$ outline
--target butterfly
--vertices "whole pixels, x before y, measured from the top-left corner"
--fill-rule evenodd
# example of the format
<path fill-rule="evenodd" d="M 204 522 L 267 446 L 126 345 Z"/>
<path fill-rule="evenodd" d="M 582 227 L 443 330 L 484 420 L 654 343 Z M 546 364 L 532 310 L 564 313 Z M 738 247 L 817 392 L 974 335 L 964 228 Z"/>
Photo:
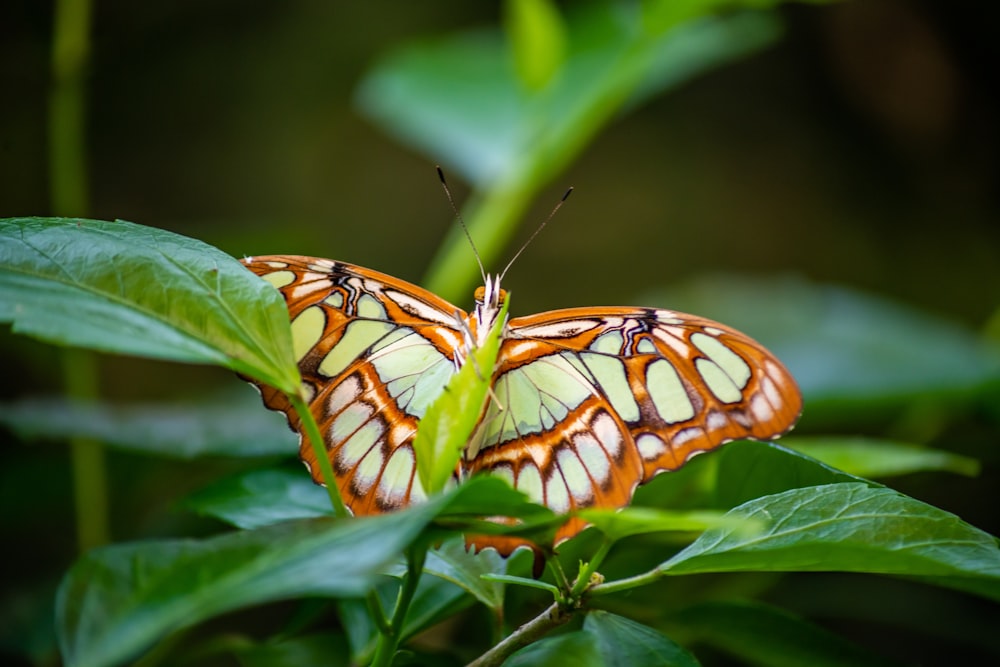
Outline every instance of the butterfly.
<path fill-rule="evenodd" d="M 585 507 L 616 508 L 628 505 L 636 488 L 659 473 L 678 469 L 694 456 L 736 439 L 772 440 L 791 429 L 802 410 L 802 397 L 793 377 L 779 360 L 753 339 L 729 327 L 697 316 L 656 308 L 588 307 L 557 310 L 508 320 L 503 329 L 496 367 L 489 372 L 491 393 L 455 472 L 458 479 L 481 473 L 502 477 L 532 500 L 561 514 Z M 356 516 L 395 510 L 427 498 L 418 478 L 413 443 L 421 418 L 472 350 L 482 345 L 508 296 L 497 279 L 487 276 L 468 314 L 427 290 L 376 271 L 329 259 L 287 255 L 247 257 L 242 264 L 280 290 L 289 310 L 294 350 L 311 410 L 325 439 L 324 445 L 345 503 Z M 317 483 L 323 483 L 313 449 L 301 431 L 298 417 L 283 392 L 258 384 L 267 407 L 284 412 L 292 429 L 300 432 L 300 456 Z M 494 547 L 505 556 L 525 541 L 499 536 L 474 536 L 475 548 Z M 574 516 L 557 530 L 556 544 L 580 532 L 587 524 Z"/>

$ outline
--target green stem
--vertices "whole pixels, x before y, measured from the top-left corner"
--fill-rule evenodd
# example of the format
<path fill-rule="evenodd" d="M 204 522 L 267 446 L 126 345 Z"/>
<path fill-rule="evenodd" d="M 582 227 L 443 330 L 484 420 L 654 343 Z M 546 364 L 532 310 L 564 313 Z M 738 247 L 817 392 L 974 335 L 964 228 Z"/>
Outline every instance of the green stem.
<path fill-rule="evenodd" d="M 110 541 L 108 513 L 108 492 L 104 446 L 99 442 L 89 438 L 73 437 L 69 439 L 73 480 L 78 546 L 81 553 Z M 83 350 L 68 348 L 61 350 L 65 391 L 71 401 L 93 401 L 98 393 L 97 367 L 96 358 L 93 354 Z"/>
<path fill-rule="evenodd" d="M 650 584 L 666 576 L 667 573 L 657 568 L 642 574 L 627 578 L 609 582 L 594 585 L 587 591 L 590 596 L 604 595 L 618 592 Z"/>
<path fill-rule="evenodd" d="M 55 8 L 51 65 L 52 77 L 49 101 L 49 175 L 52 212 L 58 216 L 85 216 L 88 208 L 85 148 L 85 121 L 86 111 L 85 76 L 89 62 L 90 46 L 89 38 L 91 14 L 90 0 L 57 0 Z"/>
<path fill-rule="evenodd" d="M 414 545 L 409 551 L 407 561 L 407 572 L 398 594 L 388 633 L 381 633 L 372 663 L 372 667 L 388 667 L 391 663 L 399 644 L 408 610 L 422 573 L 427 553 L 427 545 Z"/>
<path fill-rule="evenodd" d="M 313 454 L 319 465 L 322 478 L 331 502 L 335 517 L 348 517 L 349 513 L 342 499 L 325 445 L 325 441 L 311 412 L 305 399 L 298 395 L 287 395 L 299 418 L 303 429 L 303 435 L 309 442 L 313 450 Z"/>
<path fill-rule="evenodd" d="M 49 179 L 52 213 L 59 216 L 84 216 L 88 210 L 85 133 L 86 101 L 86 74 L 89 62 L 91 10 L 90 0 L 58 0 L 55 4 L 48 117 Z M 101 442 L 84 438 L 69 438 L 72 469 L 78 545 L 81 552 L 109 542 L 108 497 L 105 452 Z M 96 357 L 88 352 L 68 348 L 62 352 L 64 382 L 67 395 L 71 400 L 92 401 L 98 396 L 97 365 Z"/>
<path fill-rule="evenodd" d="M 570 590 L 569 595 L 572 600 L 576 600 L 594 584 L 593 580 L 598 568 L 603 562 L 610 550 L 613 544 L 611 540 L 605 539 L 590 561 L 585 564 L 581 567 L 576 580 Z"/>

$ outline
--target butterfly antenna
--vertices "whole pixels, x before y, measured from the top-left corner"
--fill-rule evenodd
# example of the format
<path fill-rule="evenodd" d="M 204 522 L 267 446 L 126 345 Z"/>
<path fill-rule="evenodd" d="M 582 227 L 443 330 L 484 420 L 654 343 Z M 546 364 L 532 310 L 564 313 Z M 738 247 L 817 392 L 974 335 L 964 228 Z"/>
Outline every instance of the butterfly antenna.
<path fill-rule="evenodd" d="M 455 202 L 452 194 L 445 177 L 443 170 L 440 166 L 436 166 L 437 173 L 447 198 L 463 231 L 469 242 L 479 267 L 484 285 L 487 280 L 486 272 L 480 256 L 466 224 Z"/>
<path fill-rule="evenodd" d="M 520 255 L 528 246 L 554 216 L 572 193 L 574 188 L 570 186 L 563 196 L 547 217 L 537 228 L 514 255 L 500 274 L 499 279 L 502 281 L 507 272 Z"/>

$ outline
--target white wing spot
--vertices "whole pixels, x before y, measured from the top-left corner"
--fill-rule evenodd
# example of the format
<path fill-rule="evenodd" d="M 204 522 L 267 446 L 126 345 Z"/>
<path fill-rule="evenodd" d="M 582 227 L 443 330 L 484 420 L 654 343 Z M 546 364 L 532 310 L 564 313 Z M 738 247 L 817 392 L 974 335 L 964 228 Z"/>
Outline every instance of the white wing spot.
<path fill-rule="evenodd" d="M 610 476 L 611 463 L 606 452 L 594 436 L 586 432 L 582 432 L 574 435 L 572 439 L 577 455 L 589 473 L 595 484 L 602 487 L 606 484 Z"/>
<path fill-rule="evenodd" d="M 384 294 L 395 302 L 405 311 L 410 314 L 428 321 L 432 321 L 449 327 L 455 325 L 453 313 L 444 313 L 435 308 L 412 296 L 403 292 L 392 289 L 385 289 Z"/>
<path fill-rule="evenodd" d="M 682 331 L 674 327 L 662 327 L 653 330 L 652 335 L 657 339 L 666 345 L 681 358 L 685 359 L 689 357 L 691 352 L 687 343 L 683 338 Z"/>
<path fill-rule="evenodd" d="M 377 497 L 380 504 L 387 507 L 397 507 L 402 505 L 406 498 L 406 492 L 409 486 L 414 470 L 414 453 L 409 447 L 400 447 L 393 452 L 385 466 L 378 483 Z"/>
<path fill-rule="evenodd" d="M 568 512 L 571 506 L 570 501 L 570 493 L 562 477 L 556 469 L 552 469 L 551 473 L 545 485 L 545 505 L 551 509 L 554 513 L 564 513 Z"/>
<path fill-rule="evenodd" d="M 353 487 L 355 492 L 359 495 L 364 495 L 371 489 L 378 477 L 384 463 L 384 458 L 380 446 L 375 446 L 370 449 L 356 468 L 353 480 Z"/>
<path fill-rule="evenodd" d="M 774 416 L 774 410 L 764 396 L 760 394 L 757 394 L 752 397 L 750 405 L 752 411 L 755 419 L 761 422 L 769 422 Z"/>
<path fill-rule="evenodd" d="M 582 332 L 591 330 L 603 323 L 599 320 L 581 319 L 564 322 L 560 322 L 523 327 L 519 327 L 512 332 L 512 336 L 519 338 L 565 338 L 574 336 Z"/>
<path fill-rule="evenodd" d="M 690 427 L 677 432 L 671 439 L 671 443 L 678 447 L 692 440 L 702 436 L 703 434 L 702 430 L 698 427 Z"/>
<path fill-rule="evenodd" d="M 728 424 L 728 420 L 724 413 L 712 410 L 708 414 L 706 420 L 706 426 L 709 431 L 720 430 L 726 428 Z"/>
<path fill-rule="evenodd" d="M 614 419 L 606 412 L 601 411 L 595 416 L 590 425 L 598 441 L 612 459 L 617 459 L 620 454 L 623 441 L 622 433 Z"/>
<path fill-rule="evenodd" d="M 361 388 L 359 380 L 355 375 L 351 375 L 338 384 L 331 393 L 327 402 L 327 409 L 329 414 L 335 415 L 345 408 L 349 404 L 354 402 L 358 398 Z"/>
<path fill-rule="evenodd" d="M 335 261 L 319 258 L 308 264 L 308 268 L 314 271 L 322 273 L 327 273 L 335 267 Z"/>
<path fill-rule="evenodd" d="M 567 447 L 561 447 L 556 455 L 556 459 L 567 487 L 576 505 L 585 505 L 590 503 L 593 497 L 593 490 L 591 481 L 584 466 L 573 450 Z M 558 475 L 552 474 L 553 479 Z"/>
<path fill-rule="evenodd" d="M 773 381 L 770 377 L 766 376 L 761 379 L 761 387 L 765 396 L 772 406 L 776 407 L 782 405 L 784 402 L 781 395 Z"/>
<path fill-rule="evenodd" d="M 659 323 L 669 325 L 678 325 L 683 324 L 683 320 L 677 317 L 676 312 L 667 310 L 656 310 L 656 319 Z"/>
<path fill-rule="evenodd" d="M 657 459 L 668 451 L 666 444 L 661 438 L 653 434 L 647 433 L 642 433 L 636 440 L 636 444 L 640 454 L 645 461 L 652 461 Z"/>

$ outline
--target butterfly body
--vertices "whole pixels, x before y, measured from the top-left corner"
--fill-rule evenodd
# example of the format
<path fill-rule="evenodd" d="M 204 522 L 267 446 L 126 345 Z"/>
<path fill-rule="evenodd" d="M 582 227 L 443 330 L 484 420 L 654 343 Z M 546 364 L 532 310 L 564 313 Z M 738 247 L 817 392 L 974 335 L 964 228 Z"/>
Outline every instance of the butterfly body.
<path fill-rule="evenodd" d="M 456 471 L 458 479 L 478 473 L 500 476 L 534 500 L 562 513 L 581 507 L 621 507 L 628 503 L 636 487 L 659 473 L 677 469 L 694 456 L 737 438 L 771 439 L 791 429 L 801 410 L 801 396 L 790 374 L 776 358 L 749 337 L 712 320 L 661 309 L 612 307 L 563 309 L 509 320 L 504 326 L 495 368 L 476 370 L 490 380 L 491 392 Z M 480 348 L 497 319 L 506 294 L 492 277 L 477 291 L 475 308 L 467 314 L 428 291 L 382 273 L 331 260 L 280 255 L 248 258 L 243 264 L 278 288 L 286 299 L 292 324 L 293 344 L 311 409 L 326 440 L 324 444 L 346 505 L 357 515 L 389 511 L 426 498 L 416 473 L 413 442 L 420 419 L 473 349 Z M 300 431 L 297 417 L 282 393 L 260 386 L 267 406 L 285 412 L 293 429 Z M 311 446 L 303 437 L 300 454 L 316 481 L 321 479 Z M 557 532 L 557 541 L 573 536 L 585 524 L 573 518 Z M 495 538 L 476 538 L 477 546 L 494 546 L 506 554 L 514 543 Z"/>

